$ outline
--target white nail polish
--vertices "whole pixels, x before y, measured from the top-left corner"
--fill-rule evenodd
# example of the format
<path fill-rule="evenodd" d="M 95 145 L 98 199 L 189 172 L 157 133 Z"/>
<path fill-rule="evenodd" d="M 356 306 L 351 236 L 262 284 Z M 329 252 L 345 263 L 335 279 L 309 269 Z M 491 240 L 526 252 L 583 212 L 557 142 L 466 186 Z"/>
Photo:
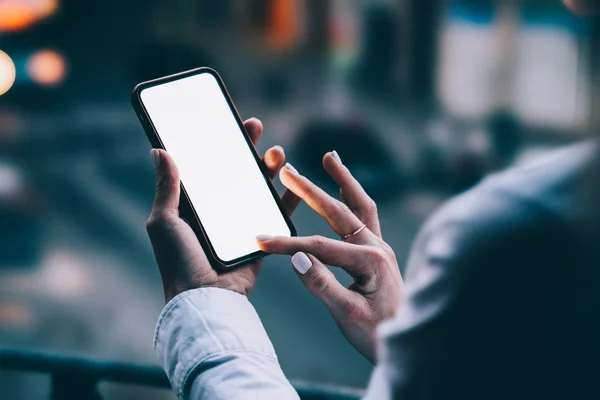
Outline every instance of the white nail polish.
<path fill-rule="evenodd" d="M 151 153 L 151 158 L 155 169 L 158 169 L 160 165 L 160 154 L 158 150 L 156 149 L 152 149 L 150 153 Z"/>
<path fill-rule="evenodd" d="M 295 173 L 299 173 L 298 172 L 290 163 L 286 163 L 285 166 L 286 168 Z"/>
<path fill-rule="evenodd" d="M 306 254 L 302 252 L 297 252 L 292 258 L 292 263 L 294 267 L 301 275 L 305 275 L 310 269 L 312 267 L 312 263 L 311 261 Z"/>
<path fill-rule="evenodd" d="M 342 164 L 341 158 L 340 157 L 336 150 L 332 151 L 332 154 L 334 158 L 335 158 L 338 163 Z"/>
<path fill-rule="evenodd" d="M 273 239 L 273 236 L 269 235 L 257 235 L 256 238 L 259 241 L 267 241 Z"/>

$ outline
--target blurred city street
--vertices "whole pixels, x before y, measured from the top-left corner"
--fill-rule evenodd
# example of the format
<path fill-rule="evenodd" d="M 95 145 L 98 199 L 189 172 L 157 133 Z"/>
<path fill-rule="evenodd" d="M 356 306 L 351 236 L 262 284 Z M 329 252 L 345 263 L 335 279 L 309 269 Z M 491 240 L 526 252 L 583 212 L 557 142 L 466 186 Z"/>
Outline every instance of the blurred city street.
<path fill-rule="evenodd" d="M 325 153 L 334 149 L 377 202 L 384 239 L 394 248 L 402 271 L 412 242 L 423 221 L 447 198 L 468 189 L 486 176 L 581 138 L 586 114 L 578 111 L 586 99 L 586 71 L 578 64 L 553 60 L 577 59 L 587 31 L 565 15 L 558 1 L 547 9 L 535 2 L 519 16 L 502 2 L 423 1 L 423 10 L 413 1 L 382 1 L 372 6 L 363 1 L 263 1 L 181 2 L 171 8 L 160 2 L 136 0 L 126 7 L 115 1 L 52 2 L 56 16 L 30 27 L 2 17 L 3 4 L 0 0 L 0 57 L 0 108 L 0 347 L 33 349 L 115 360 L 157 364 L 152 341 L 156 320 L 164 304 L 160 275 L 144 228 L 154 197 L 154 172 L 149 155 L 150 145 L 128 101 L 134 83 L 206 64 L 219 70 L 242 117 L 260 117 L 265 127 L 258 149 L 261 154 L 272 145 L 282 145 L 291 164 L 336 197 L 337 191 L 319 163 Z M 285 373 L 291 379 L 358 387 L 366 386 L 372 367 L 344 338 L 324 306 L 307 291 L 293 271 L 289 257 L 268 256 L 251 298 L 272 340 Z M 49 377 L 0 370 L 0 399 L 40 398 L 49 392 Z M 321 235 L 337 238 L 321 217 L 302 204 L 292 218 L 300 235 Z M 110 398 L 174 399 L 172 393 L 103 383 L 102 390 Z M 417 18 L 420 38 L 429 31 L 432 43 L 423 45 L 406 29 L 405 19 Z M 6 72 L 17 71 L 4 94 Z M 333 270 L 344 284 L 351 283 L 343 271 Z M 37 2 L 10 0 L 19 5 Z M 7 56 L 11 67 L 2 69 Z"/>

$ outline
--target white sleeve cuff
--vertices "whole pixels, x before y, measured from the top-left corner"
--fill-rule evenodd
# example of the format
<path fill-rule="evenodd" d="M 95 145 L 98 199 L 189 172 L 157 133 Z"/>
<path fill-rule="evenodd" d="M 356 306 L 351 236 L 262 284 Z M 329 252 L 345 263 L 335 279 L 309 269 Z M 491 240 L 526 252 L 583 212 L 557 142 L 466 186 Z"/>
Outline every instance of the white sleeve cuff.
<path fill-rule="evenodd" d="M 251 353 L 270 358 L 277 362 L 275 351 L 254 308 L 245 296 L 228 290 L 216 288 L 201 288 L 184 292 L 172 299 L 161 312 L 155 332 L 154 345 L 159 359 L 177 396 L 182 399 L 190 377 L 201 367 L 203 363 L 218 354 L 237 353 Z"/>

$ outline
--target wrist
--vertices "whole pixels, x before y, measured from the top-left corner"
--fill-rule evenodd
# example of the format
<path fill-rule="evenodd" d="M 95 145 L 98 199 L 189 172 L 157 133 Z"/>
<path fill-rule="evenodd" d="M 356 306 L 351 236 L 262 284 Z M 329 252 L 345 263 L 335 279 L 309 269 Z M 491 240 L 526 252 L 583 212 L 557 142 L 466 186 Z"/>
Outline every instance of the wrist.
<path fill-rule="evenodd" d="M 177 287 L 167 286 L 169 287 L 165 286 L 163 288 L 165 300 L 165 304 L 168 304 L 172 299 L 185 292 L 192 289 L 185 289 Z"/>
<path fill-rule="evenodd" d="M 183 293 L 191 290 L 203 287 L 205 285 L 199 284 L 201 283 L 196 284 L 192 282 L 172 279 L 168 279 L 163 276 L 162 278 L 164 297 L 165 295 L 165 302 L 168 303 L 174 298 Z"/>
<path fill-rule="evenodd" d="M 166 282 L 163 279 L 163 288 L 165 299 L 165 304 L 169 303 L 172 299 L 185 292 L 196 289 L 207 288 L 215 288 L 230 291 L 241 295 L 247 297 L 249 291 L 244 288 L 222 282 L 215 282 L 207 284 L 200 284 L 202 283 L 195 284 L 190 282 L 188 283 Z"/>

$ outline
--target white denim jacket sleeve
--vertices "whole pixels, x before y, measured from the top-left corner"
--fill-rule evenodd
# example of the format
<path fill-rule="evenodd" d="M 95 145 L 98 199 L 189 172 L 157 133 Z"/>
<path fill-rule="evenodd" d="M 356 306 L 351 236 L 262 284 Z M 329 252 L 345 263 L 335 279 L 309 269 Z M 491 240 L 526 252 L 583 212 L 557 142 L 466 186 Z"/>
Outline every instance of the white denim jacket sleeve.
<path fill-rule="evenodd" d="M 298 395 L 281 370 L 275 351 L 254 308 L 246 297 L 231 291 L 217 288 L 202 288 L 184 292 L 170 301 L 160 315 L 155 333 L 154 344 L 159 359 L 179 399 L 299 399 Z"/>

